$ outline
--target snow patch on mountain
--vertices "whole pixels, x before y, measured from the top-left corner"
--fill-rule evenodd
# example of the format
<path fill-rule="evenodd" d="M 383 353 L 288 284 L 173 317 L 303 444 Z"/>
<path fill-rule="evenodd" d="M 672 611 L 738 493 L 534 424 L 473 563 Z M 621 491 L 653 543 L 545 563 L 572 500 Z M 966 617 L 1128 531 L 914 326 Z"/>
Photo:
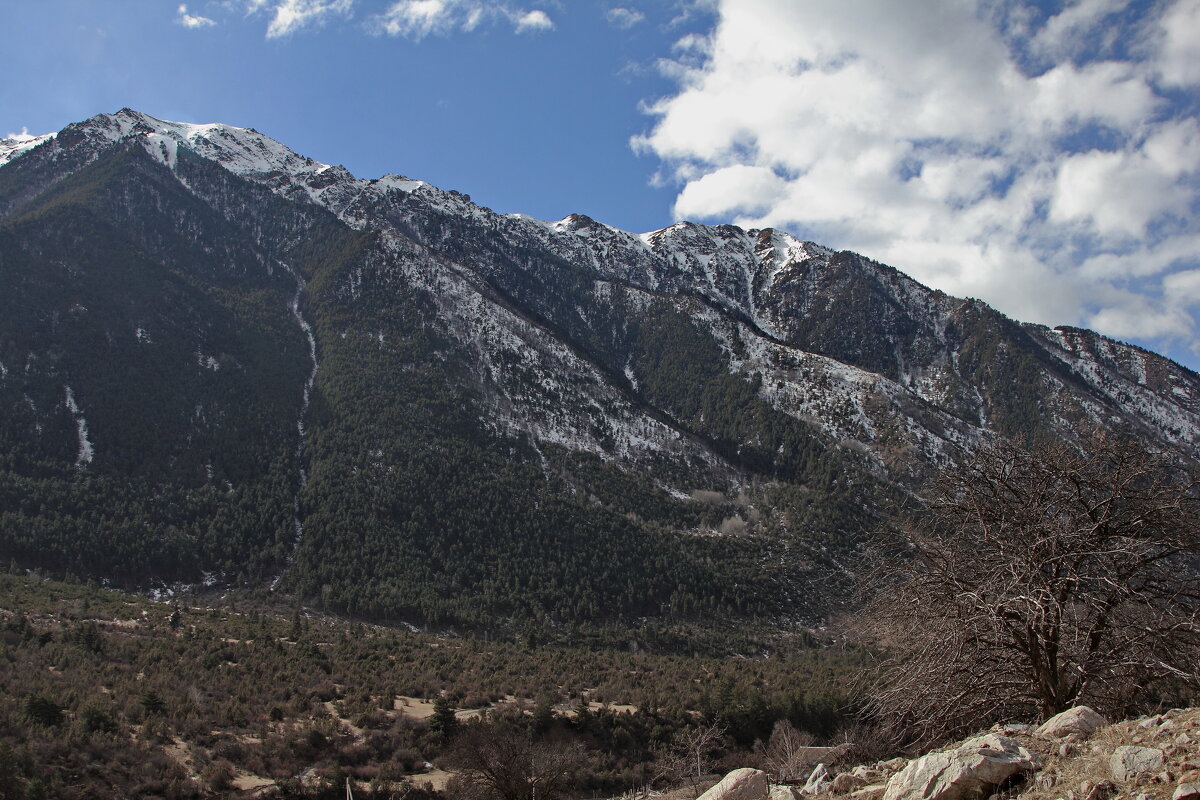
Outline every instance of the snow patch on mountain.
<path fill-rule="evenodd" d="M 38 136 L 33 136 L 23 133 L 0 139 L 0 166 L 3 166 L 28 151 L 54 138 L 57 133 L 50 133 Z"/>
<path fill-rule="evenodd" d="M 214 357 L 210 355 L 206 355 L 198 349 L 196 353 L 197 364 L 202 368 L 210 370 L 214 372 L 219 371 L 220 367 L 220 362 Z"/>
<path fill-rule="evenodd" d="M 1055 337 L 1044 336 L 1038 339 L 1049 353 L 1061 361 L 1096 394 L 1106 399 L 1133 419 L 1151 427 L 1172 444 L 1200 445 L 1200 397 L 1195 380 L 1188 380 L 1178 366 L 1160 358 L 1164 369 L 1171 369 L 1158 392 L 1150 386 L 1148 355 L 1132 347 L 1105 338 L 1093 333 L 1064 329 L 1055 331 Z"/>
<path fill-rule="evenodd" d="M 86 467 L 92 463 L 94 456 L 94 447 L 89 438 L 88 425 L 82 411 L 76 401 L 72 388 L 68 384 L 65 388 L 65 403 L 76 423 L 78 440 L 78 449 L 75 463 L 77 467 Z"/>
<path fill-rule="evenodd" d="M 489 411 L 484 420 L 496 434 L 515 438 L 530 437 L 534 445 L 554 444 L 609 460 L 618 459 L 632 464 L 655 463 L 664 456 L 678 464 L 707 472 L 726 470 L 719 458 L 672 427 L 643 413 L 591 364 L 541 328 L 484 296 L 472 277 L 421 255 L 411 241 L 390 230 L 383 238 L 393 257 L 389 261 L 411 285 L 425 289 L 438 307 L 437 316 L 453 339 L 474 352 L 481 369 L 477 391 Z"/>
<path fill-rule="evenodd" d="M 666 424 L 647 416 L 623 393 L 637 390 L 636 376 L 627 364 L 621 387 L 555 335 L 496 302 L 485 283 L 503 270 L 533 269 L 556 258 L 595 274 L 591 299 L 573 310 L 584 321 L 601 320 L 615 302 L 634 315 L 667 298 L 723 344 L 733 371 L 761 376 L 759 396 L 776 408 L 812 424 L 830 438 L 868 447 L 878 463 L 903 461 L 910 447 L 935 463 L 986 435 L 993 393 L 1007 388 L 985 385 L 976 365 L 961 363 L 963 326 L 978 318 L 978 305 L 933 291 L 897 271 L 853 254 L 839 253 L 774 229 L 755 230 L 680 222 L 657 231 L 634 235 L 576 213 L 550 223 L 519 214 L 500 215 L 471 202 L 469 196 L 395 174 L 364 181 L 343 168 L 308 159 L 250 128 L 168 122 L 125 109 L 72 127 L 96 148 L 135 138 L 167 168 L 177 169 L 181 146 L 287 198 L 327 209 L 353 228 L 382 231 L 390 263 L 373 277 L 357 269 L 342 288 L 352 297 L 360 297 L 365 282 L 390 280 L 387 271 L 427 290 L 437 303 L 439 319 L 461 345 L 473 347 L 483 368 L 481 389 L 498 430 L 613 458 L 637 461 L 653 451 L 714 465 L 716 457 Z M 1200 446 L 1200 378 L 1162 358 L 1101 337 L 1046 329 L 1030 334 L 1048 354 L 1036 379 L 1052 416 L 1065 430 L 1080 412 L 1097 420 L 1121 412 L 1167 441 Z M 833 323 L 832 348 L 811 347 L 805 325 L 857 290 L 862 291 L 864 307 L 894 315 L 863 359 L 837 349 L 842 334 Z M 447 243 L 462 248 L 457 231 L 478 231 L 499 254 L 456 264 L 439 249 Z M 54 137 L 0 140 L 0 166 Z M 681 302 L 698 295 L 704 303 Z"/>

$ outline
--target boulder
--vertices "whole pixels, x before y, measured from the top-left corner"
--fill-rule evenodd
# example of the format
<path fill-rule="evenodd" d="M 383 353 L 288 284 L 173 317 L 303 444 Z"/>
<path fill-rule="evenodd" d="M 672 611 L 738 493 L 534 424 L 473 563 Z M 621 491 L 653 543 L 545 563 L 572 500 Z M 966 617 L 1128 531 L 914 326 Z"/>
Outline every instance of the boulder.
<path fill-rule="evenodd" d="M 825 764 L 817 764 L 810 775 L 805 785 L 802 790 L 803 794 L 820 794 L 825 792 L 828 788 L 831 782 L 831 778 Z"/>
<path fill-rule="evenodd" d="M 886 784 L 879 783 L 866 786 L 851 793 L 850 800 L 881 800 L 886 790 Z"/>
<path fill-rule="evenodd" d="M 1172 800 L 1200 800 L 1200 783 L 1180 783 L 1177 787 L 1172 796 Z"/>
<path fill-rule="evenodd" d="M 850 772 L 838 774 L 830 784 L 829 791 L 835 794 L 847 794 L 866 785 L 868 780 Z"/>
<path fill-rule="evenodd" d="M 1112 782 L 1107 780 L 1103 780 L 1093 785 L 1086 783 L 1081 786 L 1081 793 L 1085 800 L 1108 800 L 1115 795 L 1119 793 L 1119 788 Z"/>
<path fill-rule="evenodd" d="M 1161 749 L 1136 746 L 1120 746 L 1115 749 L 1110 759 L 1110 769 L 1115 781 L 1126 782 L 1143 774 L 1153 772 L 1162 768 L 1164 761 L 1164 755 Z"/>
<path fill-rule="evenodd" d="M 1086 738 L 1097 729 L 1108 724 L 1106 719 L 1097 712 L 1086 706 L 1077 706 L 1052 717 L 1045 722 L 1035 731 L 1037 735 L 1050 738 L 1063 738 L 1072 734 L 1078 734 Z"/>
<path fill-rule="evenodd" d="M 800 800 L 801 794 L 799 788 L 791 785 L 770 785 L 768 795 L 768 800 Z"/>
<path fill-rule="evenodd" d="M 742 768 L 730 772 L 715 785 L 700 796 L 699 800 L 768 800 L 768 783 L 767 774 L 761 770 L 750 768 Z"/>
<path fill-rule="evenodd" d="M 889 780 L 883 800 L 956 800 L 989 794 L 991 789 L 1018 773 L 1039 768 L 1038 758 L 1012 739 L 993 734 L 988 734 L 967 740 L 955 749 L 931 753 L 913 761 Z"/>

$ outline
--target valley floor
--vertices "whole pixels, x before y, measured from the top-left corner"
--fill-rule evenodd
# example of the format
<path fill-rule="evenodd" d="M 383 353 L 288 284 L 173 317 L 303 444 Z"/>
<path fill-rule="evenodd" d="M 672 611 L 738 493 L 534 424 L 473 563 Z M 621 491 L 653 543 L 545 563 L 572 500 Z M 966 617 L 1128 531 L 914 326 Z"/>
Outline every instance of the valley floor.
<path fill-rule="evenodd" d="M 522 731 L 520 741 L 566 743 L 577 756 L 571 763 L 571 795 L 610 796 L 640 787 L 663 786 L 682 777 L 680 737 L 720 720 L 722 737 L 704 757 L 706 771 L 753 758 L 752 748 L 782 718 L 819 736 L 831 736 L 848 711 L 847 677 L 857 669 L 863 654 L 832 649 L 799 649 L 766 657 L 712 658 L 606 649 L 489 642 L 335 621 L 298 609 L 289 615 L 220 605 L 200 606 L 194 598 L 160 601 L 24 575 L 0 575 L 0 796 L 8 798 L 190 798 L 235 796 L 338 797 L 348 777 L 357 788 L 355 797 L 421 797 L 446 790 L 461 760 L 450 745 L 463 730 Z"/>

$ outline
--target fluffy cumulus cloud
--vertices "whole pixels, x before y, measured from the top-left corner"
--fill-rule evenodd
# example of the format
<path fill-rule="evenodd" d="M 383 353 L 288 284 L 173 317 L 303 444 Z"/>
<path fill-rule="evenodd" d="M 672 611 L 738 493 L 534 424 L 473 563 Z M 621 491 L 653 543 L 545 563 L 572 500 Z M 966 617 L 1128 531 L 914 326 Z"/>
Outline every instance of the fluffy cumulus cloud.
<path fill-rule="evenodd" d="M 554 26 L 553 20 L 544 10 L 519 8 L 503 3 L 480 0 L 396 0 L 382 13 L 373 17 L 369 25 L 374 32 L 390 36 L 401 36 L 418 41 L 430 35 L 446 35 L 455 31 L 473 31 L 484 23 L 504 22 L 511 25 L 516 33 L 534 33 L 552 30 Z"/>
<path fill-rule="evenodd" d="M 627 30 L 632 28 L 645 20 L 645 14 L 637 9 L 622 7 L 614 7 L 606 12 L 606 18 L 610 24 L 619 29 Z"/>
<path fill-rule="evenodd" d="M 1076 0 L 1052 14 L 1018 0 L 955 0 L 919 4 L 830 0 L 719 0 L 717 23 L 709 35 L 680 41 L 662 71 L 679 83 L 676 92 L 647 106 L 654 126 L 633 145 L 662 159 L 659 180 L 677 182 L 676 216 L 784 228 L 832 246 L 863 251 L 947 292 L 984 298 L 1015 317 L 1050 324 L 1084 324 L 1115 336 L 1153 341 L 1164 347 L 1185 343 L 1200 351 L 1194 311 L 1200 304 L 1200 0 L 1175 0 L 1138 7 L 1116 0 Z"/>
<path fill-rule="evenodd" d="M 190 29 L 196 29 L 208 27 L 215 25 L 215 21 L 213 19 L 198 15 L 189 14 L 186 4 L 179 4 L 177 11 L 176 23 Z"/>
<path fill-rule="evenodd" d="M 518 33 L 525 33 L 551 30 L 554 28 L 554 24 L 550 17 L 542 10 L 536 9 L 521 13 L 516 16 L 514 21 L 515 29 Z"/>

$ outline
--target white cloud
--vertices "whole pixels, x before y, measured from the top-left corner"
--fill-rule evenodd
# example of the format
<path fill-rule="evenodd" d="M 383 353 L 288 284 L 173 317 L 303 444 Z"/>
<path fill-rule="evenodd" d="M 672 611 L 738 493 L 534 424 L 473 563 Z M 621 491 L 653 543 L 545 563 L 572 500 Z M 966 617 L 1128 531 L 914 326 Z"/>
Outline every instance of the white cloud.
<path fill-rule="evenodd" d="M 544 10 L 530 10 L 530 11 L 517 14 L 514 18 L 515 29 L 517 33 L 538 32 L 551 30 L 555 27 L 553 22 Z"/>
<path fill-rule="evenodd" d="M 1032 38 L 1031 49 L 1042 56 L 1055 60 L 1073 57 L 1089 48 L 1095 48 L 1097 44 L 1094 34 L 1098 26 L 1109 16 L 1122 10 L 1127 4 L 1127 0 L 1080 0 L 1067 6 L 1059 13 L 1050 19 Z"/>
<path fill-rule="evenodd" d="M 268 26 L 266 35 L 268 39 L 286 36 L 304 28 L 320 26 L 333 16 L 345 16 L 351 12 L 354 0 L 283 0 L 270 7 L 273 14 Z M 251 0 L 250 10 L 255 11 L 270 5 L 260 0 Z"/>
<path fill-rule="evenodd" d="M 29 134 L 27 126 L 22 128 L 20 133 L 9 133 L 6 138 L 18 142 L 26 142 L 37 138 L 36 136 Z"/>
<path fill-rule="evenodd" d="M 609 10 L 606 14 L 606 18 L 611 25 L 622 30 L 628 30 L 645 20 L 645 14 L 639 10 L 631 8 L 620 7 L 616 7 Z"/>
<path fill-rule="evenodd" d="M 786 182 L 767 168 L 741 165 L 732 165 L 707 174 L 687 184 L 679 196 L 675 208 L 680 217 L 692 216 L 693 209 L 706 216 L 714 213 L 723 215 L 759 213 L 767 209 L 781 198 L 786 190 Z"/>
<path fill-rule="evenodd" d="M 1163 82 L 1172 86 L 1193 86 L 1200 83 L 1200 0 L 1179 0 L 1164 13 L 1160 21 L 1160 34 L 1162 38 L 1160 61 L 1160 72 Z"/>
<path fill-rule="evenodd" d="M 418 41 L 430 35 L 446 35 L 457 30 L 467 32 L 473 31 L 486 21 L 504 21 L 512 24 L 515 32 L 520 33 L 546 31 L 555 28 L 552 19 L 542 10 L 527 10 L 514 8 L 506 4 L 479 0 L 396 0 L 383 12 L 371 19 L 370 28 L 373 32 L 390 36 L 400 36 Z"/>
<path fill-rule="evenodd" d="M 188 13 L 186 4 L 180 4 L 177 10 L 178 16 L 176 20 L 177 23 L 189 29 L 197 29 L 212 26 L 216 24 L 213 19 L 198 15 L 193 15 Z"/>
<path fill-rule="evenodd" d="M 1200 0 L 1180 0 L 1157 16 L 1157 8 L 1134 20 L 1117 0 L 1079 0 L 1046 20 L 1015 0 L 970 0 L 933 4 L 823 0 L 719 0 L 717 26 L 708 37 L 688 36 L 661 71 L 679 84 L 674 94 L 646 106 L 654 128 L 631 142 L 635 149 L 659 156 L 666 179 L 677 182 L 676 216 L 786 228 L 831 246 L 854 249 L 894 265 L 941 289 L 987 300 L 1013 316 L 1049 324 L 1092 324 L 1113 335 L 1196 338 L 1195 322 L 1165 281 L 1184 270 L 1199 268 L 1200 129 L 1195 93 L 1181 103 L 1163 88 L 1200 82 Z M 1116 45 L 1125 28 L 1146 34 L 1125 51 Z"/>
<path fill-rule="evenodd" d="M 1092 151 L 1067 157 L 1060 162 L 1057 180 L 1051 200 L 1049 217 L 1052 222 L 1068 222 L 1087 221 L 1100 236 L 1114 236 L 1146 237 L 1149 222 L 1174 209 L 1187 209 L 1189 190 L 1175 183 L 1175 176 L 1160 169 L 1141 153 Z"/>
<path fill-rule="evenodd" d="M 456 3 L 445 0 L 403 0 L 395 3 L 376 19 L 381 31 L 390 36 L 404 36 L 418 41 L 431 33 L 443 33 L 454 26 L 455 22 L 452 10 Z M 468 14 L 468 20 L 472 28 L 478 23 L 478 19 L 471 20 Z"/>

